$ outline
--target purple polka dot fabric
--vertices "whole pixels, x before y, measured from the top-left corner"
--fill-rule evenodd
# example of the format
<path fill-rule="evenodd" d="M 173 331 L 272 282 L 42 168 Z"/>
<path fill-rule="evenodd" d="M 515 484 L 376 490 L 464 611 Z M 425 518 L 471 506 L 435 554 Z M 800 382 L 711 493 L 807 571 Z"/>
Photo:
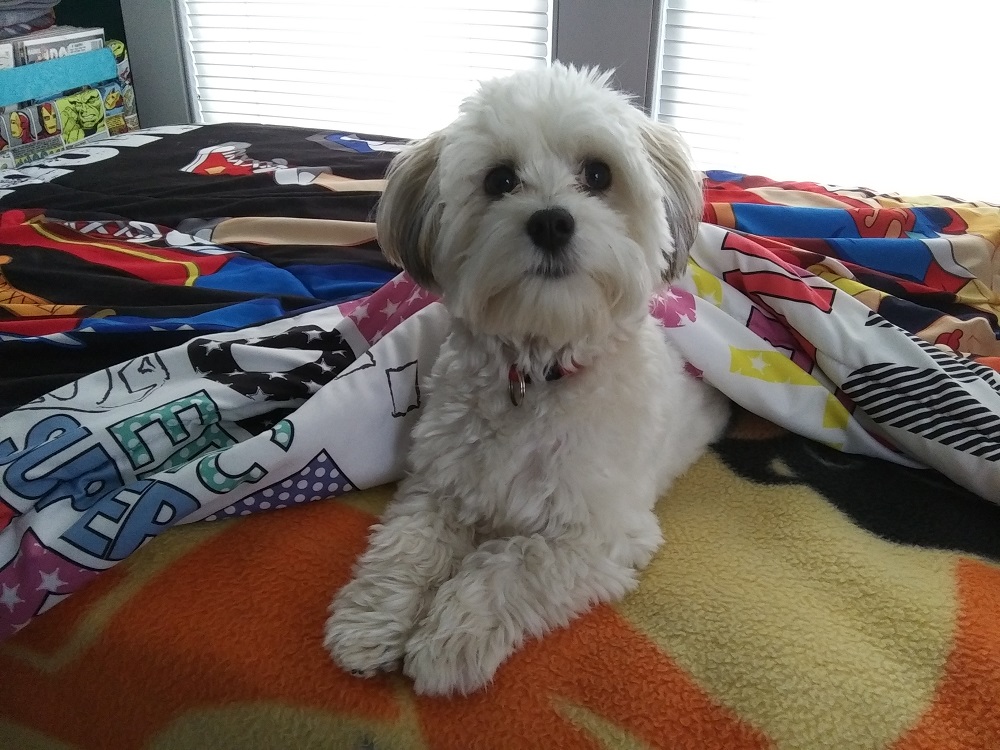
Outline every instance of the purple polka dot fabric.
<path fill-rule="evenodd" d="M 283 508 L 328 497 L 339 496 L 356 488 L 324 450 L 296 473 L 281 481 L 271 485 L 227 507 L 218 513 L 208 516 L 205 520 L 215 520 L 249 515 L 254 512 Z"/>

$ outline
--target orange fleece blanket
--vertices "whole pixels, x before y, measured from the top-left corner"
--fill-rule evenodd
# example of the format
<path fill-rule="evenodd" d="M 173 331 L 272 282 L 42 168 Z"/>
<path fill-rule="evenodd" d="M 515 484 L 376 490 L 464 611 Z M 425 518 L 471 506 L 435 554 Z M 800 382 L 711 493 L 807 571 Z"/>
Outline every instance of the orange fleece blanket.
<path fill-rule="evenodd" d="M 601 606 L 564 629 L 529 644 L 500 670 L 490 689 L 467 698 L 419 698 L 398 674 L 365 680 L 339 672 L 320 646 L 327 604 L 365 544 L 367 529 L 392 493 L 387 486 L 277 512 L 171 529 L 0 646 L 0 747 L 12 750 L 98 749 L 233 750 L 364 748 L 494 749 L 633 748 L 748 750 L 762 748 L 891 748 L 895 750 L 988 750 L 1000 747 L 1000 567 L 985 559 L 998 519 L 994 508 L 930 473 L 836 452 L 743 414 L 724 439 L 657 506 L 667 543 L 644 573 L 638 590 L 617 606 Z M 907 500 L 908 522 L 871 515 L 857 497 L 884 488 Z M 947 506 L 951 515 L 933 518 L 933 509 Z"/>

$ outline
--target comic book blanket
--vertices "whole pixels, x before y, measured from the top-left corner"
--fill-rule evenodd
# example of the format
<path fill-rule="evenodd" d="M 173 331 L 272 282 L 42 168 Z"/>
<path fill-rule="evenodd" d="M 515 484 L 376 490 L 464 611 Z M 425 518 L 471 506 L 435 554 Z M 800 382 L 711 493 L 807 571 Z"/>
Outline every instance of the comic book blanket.
<path fill-rule="evenodd" d="M 998 340 L 1000 207 L 938 198 L 910 200 L 858 191 L 831 191 L 814 184 L 785 183 L 725 173 L 710 173 L 706 182 L 706 223 L 694 248 L 692 277 L 670 292 L 663 314 L 668 333 L 693 365 L 735 401 L 789 429 L 842 450 L 903 462 L 914 460 L 933 467 L 986 498 L 1000 501 L 1000 344 Z"/>
<path fill-rule="evenodd" d="M 27 174 L 2 197 L 4 253 L 17 260 L 25 247 L 50 251 L 4 275 L 12 304 L 0 354 L 17 369 L 0 383 L 9 412 L 0 419 L 0 635 L 12 634 L 92 579 L 121 581 L 107 571 L 169 527 L 205 519 L 231 518 L 356 492 L 398 478 L 409 429 L 420 408 L 420 383 L 448 326 L 444 309 L 402 275 L 394 278 L 379 264 L 369 216 L 394 145 L 352 135 L 215 126 L 131 135 Z M 868 454 L 869 478 L 836 505 L 860 527 L 904 545 L 925 545 L 999 559 L 996 506 L 976 497 L 999 500 L 996 247 L 1000 246 L 1000 208 L 943 199 L 910 200 L 712 172 L 706 181 L 707 209 L 687 280 L 651 300 L 652 308 L 694 368 L 741 405 L 809 439 L 820 466 L 852 465 L 849 454 Z M 845 624 L 847 641 L 876 642 L 874 654 L 920 651 L 920 662 L 941 679 L 942 656 L 954 644 L 955 588 L 970 585 L 959 573 L 970 568 L 942 563 L 947 569 L 936 596 L 952 597 L 941 613 L 934 656 L 897 622 L 873 635 L 864 618 Z M 787 456 L 759 456 L 742 449 L 726 460 L 775 485 L 803 480 Z M 886 543 L 878 589 L 917 578 L 898 545 Z M 59 253 L 90 264 L 71 268 L 75 284 L 42 286 Z M 990 563 L 974 564 L 974 598 L 992 607 L 996 596 Z M 795 570 L 816 577 L 817 592 L 842 579 L 854 553 L 843 549 L 839 567 Z M 114 190 L 83 167 L 122 164 Z M 974 647 L 995 654 L 998 639 L 975 629 Z M 958 680 L 965 692 L 990 688 L 974 671 Z M 719 507 L 712 487 L 695 492 L 698 508 Z M 812 534 L 792 516 L 783 519 L 786 535 Z M 72 618 L 74 598 L 42 619 Z M 115 287 L 141 283 L 115 303 L 106 301 Z M 753 576 L 755 553 L 732 550 Z M 908 718 L 920 716 L 933 692 L 923 692 Z M 31 627 L 11 641 L 14 655 L 33 631 Z M 907 482 L 871 481 L 876 476 L 912 478 Z M 920 462 L 943 473 L 906 468 Z M 652 600 L 650 612 L 674 612 Z M 688 627 L 668 619 L 655 627 Z"/>

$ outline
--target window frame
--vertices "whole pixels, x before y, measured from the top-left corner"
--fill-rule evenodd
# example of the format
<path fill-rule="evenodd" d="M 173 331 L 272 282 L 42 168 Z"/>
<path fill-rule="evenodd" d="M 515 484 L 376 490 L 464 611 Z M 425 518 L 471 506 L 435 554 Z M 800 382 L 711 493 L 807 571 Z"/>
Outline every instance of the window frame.
<path fill-rule="evenodd" d="M 616 68 L 616 84 L 634 95 L 637 103 L 649 113 L 653 105 L 659 71 L 656 62 L 659 57 L 661 0 L 617 0 L 613 4 L 603 0 L 553 0 L 552 58 L 579 65 L 595 65 L 605 68 Z M 146 0 L 120 0 L 140 118 L 143 127 L 193 123 L 197 109 L 191 101 L 194 94 L 185 62 L 183 29 L 177 0 L 164 3 L 150 3 Z M 603 29 L 607 33 L 595 34 L 593 29 Z"/>

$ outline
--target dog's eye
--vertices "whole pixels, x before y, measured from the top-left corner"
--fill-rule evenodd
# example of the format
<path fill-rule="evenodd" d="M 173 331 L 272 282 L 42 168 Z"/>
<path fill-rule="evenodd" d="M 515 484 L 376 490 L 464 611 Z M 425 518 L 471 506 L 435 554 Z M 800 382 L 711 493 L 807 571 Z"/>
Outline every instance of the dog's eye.
<path fill-rule="evenodd" d="M 486 193 L 491 196 L 496 197 L 512 192 L 519 185 L 519 181 L 514 171 L 511 167 L 504 165 L 500 165 L 490 170 L 487 174 L 484 180 L 484 188 Z"/>
<path fill-rule="evenodd" d="M 583 175 L 585 183 L 590 190 L 597 192 L 603 191 L 609 188 L 611 183 L 611 171 L 609 166 L 604 162 L 597 160 L 592 160 L 585 163 L 583 169 Z"/>

